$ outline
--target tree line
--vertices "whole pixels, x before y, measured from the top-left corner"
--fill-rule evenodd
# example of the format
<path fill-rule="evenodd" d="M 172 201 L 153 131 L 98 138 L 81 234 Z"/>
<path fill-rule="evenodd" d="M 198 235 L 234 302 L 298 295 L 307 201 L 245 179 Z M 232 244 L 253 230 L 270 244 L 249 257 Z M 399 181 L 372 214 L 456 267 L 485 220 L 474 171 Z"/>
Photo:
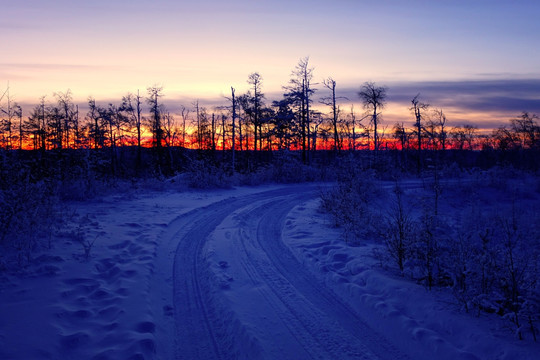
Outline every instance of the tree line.
<path fill-rule="evenodd" d="M 340 103 L 351 100 L 337 96 L 337 83 L 331 76 L 322 81 L 323 89 L 316 89 L 313 70 L 307 57 L 300 60 L 292 72 L 281 99 L 268 101 L 263 91 L 263 78 L 257 71 L 248 76 L 249 91 L 239 96 L 232 87 L 228 105 L 211 109 L 201 106 L 197 100 L 190 107 L 182 106 L 179 113 L 172 114 L 163 103 L 164 92 L 161 86 L 148 87 L 145 94 L 128 92 L 118 103 L 98 104 L 95 98 L 89 96 L 85 113 L 81 113 L 70 91 L 54 93 L 54 101 L 46 101 L 44 96 L 25 118 L 22 107 L 11 99 L 8 88 L 1 97 L 0 149 L 7 150 L 61 151 L 69 149 L 90 149 L 108 152 L 113 172 L 119 165 L 119 150 L 126 147 L 136 148 L 135 164 L 138 169 L 142 166 L 144 148 L 151 148 L 159 168 L 174 161 L 175 148 L 190 149 L 225 153 L 246 152 L 254 153 L 287 150 L 299 151 L 303 162 L 309 165 L 316 150 L 327 150 L 337 154 L 344 151 L 371 150 L 376 155 L 381 150 L 413 151 L 418 168 L 424 165 L 422 152 L 433 150 L 538 150 L 540 146 L 540 129 L 537 115 L 524 112 L 508 124 L 493 130 L 491 135 L 481 135 L 474 125 L 450 126 L 443 110 L 423 102 L 419 93 L 412 98 L 410 110 L 414 125 L 408 129 L 403 122 L 397 122 L 389 131 L 388 126 L 382 126 L 382 112 L 387 102 L 387 88 L 372 82 L 364 82 L 357 94 L 363 108 L 359 114 L 352 104 L 346 112 Z M 326 95 L 315 103 L 316 91 L 325 91 Z"/>

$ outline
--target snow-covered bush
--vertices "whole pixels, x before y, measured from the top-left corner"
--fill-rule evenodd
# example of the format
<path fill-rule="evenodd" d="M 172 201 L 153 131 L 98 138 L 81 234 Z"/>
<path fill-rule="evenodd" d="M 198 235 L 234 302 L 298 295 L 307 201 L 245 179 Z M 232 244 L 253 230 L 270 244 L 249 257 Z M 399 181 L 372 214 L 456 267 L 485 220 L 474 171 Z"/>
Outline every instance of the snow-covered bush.
<path fill-rule="evenodd" d="M 276 182 L 281 183 L 294 183 L 321 180 L 322 177 L 320 171 L 315 167 L 304 164 L 297 155 L 287 151 L 283 151 L 275 154 L 273 163 L 269 167 L 271 174 L 271 179 Z"/>
<path fill-rule="evenodd" d="M 4 183 L 0 191 L 0 245 L 3 249 L 2 254 L 6 257 L 15 257 L 19 266 L 31 260 L 32 253 L 38 248 L 50 248 L 52 235 L 58 220 L 57 216 L 58 212 L 57 199 L 52 187 L 44 182 L 31 182 L 28 177 L 11 178 L 15 181 L 8 184 Z"/>
<path fill-rule="evenodd" d="M 186 174 L 186 179 L 189 187 L 194 188 L 201 189 L 224 188 L 229 188 L 231 185 L 231 179 L 224 169 L 214 165 L 207 161 L 199 160 L 192 160 Z"/>
<path fill-rule="evenodd" d="M 383 239 L 388 253 L 398 266 L 399 270 L 403 273 L 406 261 L 412 257 L 412 246 L 414 242 L 415 234 L 415 222 L 409 210 L 404 203 L 403 198 L 404 193 L 397 182 L 393 190 L 395 198 L 389 208 L 383 222 L 381 236 Z"/>
<path fill-rule="evenodd" d="M 374 226 L 381 221 L 374 207 L 374 200 L 381 191 L 375 183 L 375 178 L 372 171 L 360 169 L 352 164 L 348 164 L 352 166 L 344 166 L 338 170 L 338 180 L 337 184 L 334 188 L 321 193 L 322 205 L 323 210 L 331 214 L 335 225 L 343 227 L 343 236 L 348 241 L 355 241 L 368 234 L 377 232 L 378 226 Z"/>
<path fill-rule="evenodd" d="M 442 217 L 434 215 L 432 212 L 427 212 L 424 210 L 420 217 L 416 222 L 416 240 L 413 246 L 413 256 L 415 267 L 412 272 L 413 278 L 422 283 L 430 289 L 435 286 L 444 286 L 448 285 L 450 281 L 450 277 L 445 259 L 448 252 L 448 226 Z"/>
<path fill-rule="evenodd" d="M 498 210 L 498 212 L 485 214 L 479 211 L 466 211 L 456 226 L 453 238 L 449 243 L 450 251 L 443 261 L 452 278 L 452 290 L 455 297 L 466 310 L 484 311 L 501 315 L 514 325 L 518 337 L 522 338 L 524 333 L 528 331 L 535 337 L 538 330 L 538 320 L 540 313 L 538 305 L 539 267 L 540 259 L 539 248 L 538 217 L 518 211 L 513 207 Z"/>
<path fill-rule="evenodd" d="M 405 275 L 429 288 L 436 287 L 448 287 L 464 310 L 477 314 L 485 312 L 501 315 L 511 323 L 518 337 L 537 339 L 540 319 L 540 216 L 534 178 L 531 174 L 508 172 L 502 168 L 487 172 L 479 170 L 457 179 L 425 179 L 420 184 L 425 186 L 414 186 L 404 191 L 397 186 L 392 187 L 376 182 L 371 174 L 346 163 L 338 173 L 338 183 L 334 188 L 321 194 L 322 208 L 330 214 L 335 225 L 343 227 L 345 239 L 368 238 L 371 232 L 379 235 L 384 253 L 379 253 L 377 257 L 383 266 L 394 267 Z"/>

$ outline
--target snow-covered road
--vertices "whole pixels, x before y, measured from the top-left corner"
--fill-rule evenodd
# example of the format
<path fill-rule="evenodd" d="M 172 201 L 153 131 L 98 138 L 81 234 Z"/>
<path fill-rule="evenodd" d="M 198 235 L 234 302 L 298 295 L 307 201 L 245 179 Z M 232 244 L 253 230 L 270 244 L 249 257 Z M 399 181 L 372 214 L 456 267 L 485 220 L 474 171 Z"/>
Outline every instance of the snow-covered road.
<path fill-rule="evenodd" d="M 206 209 L 196 210 L 187 214 L 172 225 L 167 234 L 177 237 L 178 245 L 174 262 L 174 308 L 176 327 L 176 358 L 195 359 L 262 358 L 279 359 L 398 359 L 407 357 L 389 344 L 388 340 L 371 328 L 344 302 L 318 278 L 301 264 L 282 241 L 282 232 L 286 222 L 286 217 L 293 207 L 320 194 L 317 186 L 302 185 L 288 187 L 220 202 Z"/>
<path fill-rule="evenodd" d="M 427 291 L 424 287 L 383 268 L 375 254 L 384 250 L 384 245 L 366 238 L 353 246 L 340 239 L 341 230 L 330 226 L 328 216 L 319 211 L 319 196 L 324 183 L 249 187 L 215 191 L 164 191 L 118 194 L 92 202 L 72 203 L 71 221 L 53 242 L 55 246 L 35 258 L 24 271 L 0 273 L 0 359 L 7 359 L 287 359 L 365 359 L 466 360 L 491 359 L 496 360 L 537 359 L 538 343 L 517 340 L 499 316 L 490 314 L 474 317 L 461 311 L 448 289 Z M 81 255 L 79 236 L 97 240 L 88 259 Z M 411 182 L 404 187 L 413 189 L 420 184 Z M 381 183 L 382 188 L 391 188 L 391 183 Z"/>

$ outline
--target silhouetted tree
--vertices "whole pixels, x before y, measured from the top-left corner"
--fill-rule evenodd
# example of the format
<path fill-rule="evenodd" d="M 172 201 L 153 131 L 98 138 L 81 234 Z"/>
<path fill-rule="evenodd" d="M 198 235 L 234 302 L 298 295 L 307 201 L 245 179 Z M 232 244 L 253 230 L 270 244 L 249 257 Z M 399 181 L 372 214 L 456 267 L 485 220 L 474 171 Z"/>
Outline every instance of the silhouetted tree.
<path fill-rule="evenodd" d="M 0 113 L 3 114 L 0 120 L 0 132 L 2 136 L 2 143 L 4 148 L 8 150 L 12 149 L 13 143 L 13 119 L 14 115 L 11 97 L 10 92 L 9 83 L 3 95 L 0 97 L 0 101 L 5 97 L 7 100 L 7 108 L 0 108 Z"/>
<path fill-rule="evenodd" d="M 415 133 L 417 138 L 417 148 L 419 152 L 422 150 L 422 140 L 424 131 L 424 127 L 422 123 L 423 117 L 423 112 L 427 110 L 430 105 L 422 102 L 419 100 L 420 94 L 417 94 L 411 101 L 413 106 L 409 109 L 414 112 L 415 124 L 416 129 Z"/>
<path fill-rule="evenodd" d="M 435 117 L 435 119 L 431 121 L 438 127 L 437 136 L 438 141 L 440 148 L 443 152 L 446 150 L 447 141 L 448 133 L 447 135 L 446 124 L 446 120 L 447 122 L 446 116 L 443 111 L 442 109 L 437 109 L 434 111 Z"/>
<path fill-rule="evenodd" d="M 304 162 L 309 161 L 310 138 L 311 124 L 310 104 L 312 103 L 312 96 L 317 89 L 312 88 L 313 71 L 314 69 L 309 67 L 309 57 L 305 57 L 299 61 L 292 73 L 292 77 L 290 81 L 290 86 L 285 88 L 290 91 L 286 96 L 295 100 L 298 107 L 299 117 L 300 121 L 299 121 L 301 136 L 302 158 Z"/>
<path fill-rule="evenodd" d="M 259 140 L 259 150 L 262 150 L 262 117 L 261 110 L 263 105 L 264 95 L 261 90 L 262 86 L 262 77 L 259 73 L 255 72 L 250 74 L 247 82 L 252 86 L 253 96 L 249 91 L 248 96 L 249 102 L 251 103 L 251 107 L 248 107 L 248 111 L 250 111 L 252 116 L 251 116 L 254 127 L 254 150 L 257 151 L 257 144 Z"/>
<path fill-rule="evenodd" d="M 535 114 L 530 114 L 527 112 L 523 112 L 519 117 L 511 120 L 511 129 L 520 145 L 521 148 L 527 148 L 529 149 L 540 148 L 540 127 L 538 123 L 538 116 Z"/>
<path fill-rule="evenodd" d="M 190 110 L 183 105 L 181 107 L 182 127 L 182 142 L 181 146 L 184 147 L 186 147 L 186 123 L 189 117 Z"/>
<path fill-rule="evenodd" d="M 62 119 L 60 120 L 63 128 L 61 132 L 63 136 L 62 142 L 60 144 L 62 148 L 68 148 L 72 147 L 70 139 L 71 139 L 70 135 L 71 133 L 78 134 L 78 123 L 76 120 L 76 110 L 71 90 L 68 89 L 65 93 L 59 92 L 54 94 L 58 103 L 59 113 Z M 74 144 L 78 139 L 73 139 Z"/>
<path fill-rule="evenodd" d="M 141 97 L 138 89 L 136 95 L 129 93 L 125 96 L 122 99 L 121 111 L 123 111 L 128 120 L 132 127 L 135 127 L 137 143 L 137 155 L 136 166 L 139 171 L 142 164 L 142 114 Z"/>
<path fill-rule="evenodd" d="M 411 216 L 405 207 L 402 197 L 403 197 L 403 190 L 396 181 L 396 183 L 393 192 L 395 196 L 394 202 L 389 209 L 383 234 L 388 251 L 390 255 L 396 262 L 401 272 L 403 273 L 406 260 L 411 255 L 413 240 L 414 242 L 414 222 Z"/>
<path fill-rule="evenodd" d="M 454 147 L 460 150 L 465 150 L 466 148 L 469 150 L 473 150 L 473 146 L 475 138 L 475 134 L 477 130 L 477 127 L 469 124 L 462 126 L 457 126 L 451 129 L 450 133 L 454 143 Z"/>
<path fill-rule="evenodd" d="M 348 116 L 350 124 L 351 130 L 351 139 L 349 147 L 350 150 L 355 151 L 356 151 L 357 147 L 357 141 L 360 136 L 360 135 L 357 131 L 357 127 L 358 127 L 362 128 L 363 126 L 361 123 L 363 119 L 357 119 L 356 114 L 354 109 L 354 105 L 351 105 L 351 107 L 350 112 Z"/>
<path fill-rule="evenodd" d="M 86 117 L 88 121 L 89 135 L 92 139 L 94 144 L 94 150 L 104 147 L 105 135 L 104 122 L 100 115 L 104 112 L 100 107 L 96 105 L 96 100 L 92 97 L 88 97 L 88 105 L 89 109 Z"/>
<path fill-rule="evenodd" d="M 373 82 L 367 82 L 362 85 L 360 92 L 358 94 L 365 108 L 372 113 L 373 134 L 374 145 L 374 149 L 377 154 L 379 147 L 379 142 L 378 127 L 380 119 L 379 118 L 379 109 L 384 108 L 386 101 L 386 94 L 387 88 L 383 86 L 378 86 Z"/>
<path fill-rule="evenodd" d="M 232 112 L 232 149 L 231 147 L 232 153 L 232 170 L 234 173 L 235 169 L 235 140 L 236 130 L 235 128 L 236 124 L 237 108 L 237 104 L 235 96 L 235 90 L 232 86 L 231 88 L 231 92 Z"/>
<path fill-rule="evenodd" d="M 148 93 L 147 101 L 150 107 L 149 109 L 150 115 L 150 128 L 152 132 L 153 136 L 153 146 L 157 148 L 159 154 L 161 150 L 163 143 L 162 144 L 163 139 L 162 116 L 163 109 L 160 102 L 159 103 L 159 98 L 163 96 L 163 87 L 155 85 L 146 89 Z"/>
<path fill-rule="evenodd" d="M 275 137 L 278 150 L 291 149 L 291 141 L 293 130 L 295 126 L 295 115 L 291 107 L 290 100 L 286 98 L 281 100 L 273 102 L 274 111 L 274 115 L 271 120 L 273 136 Z"/>
<path fill-rule="evenodd" d="M 32 145 L 34 150 L 40 149 L 43 153 L 46 149 L 46 139 L 47 135 L 45 117 L 45 102 L 44 97 L 42 97 L 40 103 L 34 107 L 32 111 L 23 125 L 26 132 L 32 136 Z"/>
<path fill-rule="evenodd" d="M 339 136 L 338 125 L 338 118 L 339 108 L 336 103 L 336 91 L 335 93 L 336 85 L 336 81 L 330 77 L 323 81 L 324 86 L 331 91 L 331 96 L 322 98 L 321 101 L 324 104 L 331 107 L 332 115 L 332 124 L 334 136 L 334 151 L 337 153 L 341 149 L 341 145 Z"/>

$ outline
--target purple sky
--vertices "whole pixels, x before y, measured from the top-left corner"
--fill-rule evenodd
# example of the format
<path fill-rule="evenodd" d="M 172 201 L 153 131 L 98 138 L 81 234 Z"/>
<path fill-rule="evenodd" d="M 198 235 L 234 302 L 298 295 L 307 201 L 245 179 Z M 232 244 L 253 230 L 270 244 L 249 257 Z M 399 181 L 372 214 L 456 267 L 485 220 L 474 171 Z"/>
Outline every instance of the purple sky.
<path fill-rule="evenodd" d="M 248 88 L 246 80 L 250 72 L 258 71 L 262 75 L 265 93 L 278 95 L 299 59 L 309 55 L 317 83 L 331 75 L 338 83 L 338 91 L 350 98 L 365 80 L 389 86 L 389 118 L 407 113 L 408 101 L 419 92 L 435 107 L 444 107 L 460 121 L 479 119 L 488 120 L 525 111 L 540 112 L 540 66 L 540 1 L 458 0 L 438 1 L 288 0 L 260 1 L 232 0 L 227 2 L 214 0 L 183 1 L 103 0 L 86 1 L 66 0 L 20 0 L 3 3 L 0 18 L 0 42 L 3 46 L 0 62 L 0 85 L 3 89 L 9 80 L 12 97 L 18 102 L 36 102 L 39 97 L 70 89 L 79 102 L 91 95 L 99 101 L 118 99 L 124 94 L 156 84 L 162 85 L 169 101 L 189 103 L 195 99 L 220 99 L 234 85 L 240 93 Z"/>

